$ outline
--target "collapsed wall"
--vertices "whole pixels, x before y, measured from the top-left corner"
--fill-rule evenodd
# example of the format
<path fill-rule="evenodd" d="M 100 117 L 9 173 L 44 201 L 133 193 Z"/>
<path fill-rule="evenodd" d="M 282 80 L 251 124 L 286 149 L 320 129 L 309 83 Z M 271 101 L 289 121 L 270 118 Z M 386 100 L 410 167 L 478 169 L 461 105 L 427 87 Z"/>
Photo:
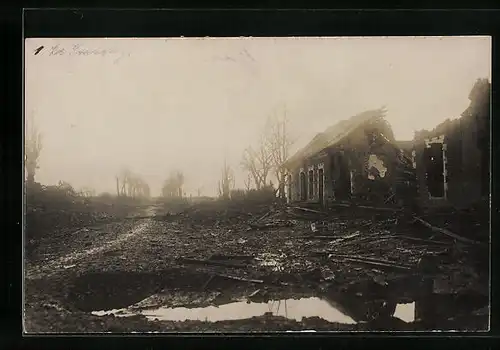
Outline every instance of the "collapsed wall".
<path fill-rule="evenodd" d="M 484 80 L 478 80 L 474 86 L 469 97 L 471 101 L 470 106 L 463 112 L 461 117 L 443 122 L 430 131 L 424 130 L 417 132 L 414 139 L 414 149 L 415 165 L 418 182 L 419 199 L 424 206 L 452 206 L 460 208 L 467 207 L 489 195 L 490 167 L 489 159 L 490 151 L 490 115 L 489 82 Z"/>

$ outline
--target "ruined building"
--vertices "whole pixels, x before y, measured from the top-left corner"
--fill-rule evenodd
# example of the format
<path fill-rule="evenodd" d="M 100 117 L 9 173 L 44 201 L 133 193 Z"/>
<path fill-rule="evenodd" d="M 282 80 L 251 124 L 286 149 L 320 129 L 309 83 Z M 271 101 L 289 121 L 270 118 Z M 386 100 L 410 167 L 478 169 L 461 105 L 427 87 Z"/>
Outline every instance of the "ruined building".
<path fill-rule="evenodd" d="M 365 112 L 338 123 L 319 134 L 308 144 L 284 164 L 288 171 L 287 188 L 288 202 L 307 202 L 316 203 L 327 206 L 334 202 L 349 202 L 359 204 L 363 204 L 395 206 L 403 204 L 407 200 L 412 200 L 416 195 L 415 173 L 412 165 L 411 156 L 401 149 L 394 139 L 392 128 L 385 119 L 385 112 L 382 108 Z"/>
<path fill-rule="evenodd" d="M 451 206 L 458 208 L 464 208 L 489 197 L 490 166 L 490 82 L 486 79 L 478 79 L 469 95 L 470 105 L 462 114 L 460 118 L 443 122 L 430 131 L 425 130 L 415 133 L 413 157 L 418 183 L 418 194 L 421 205 L 426 207 Z"/>

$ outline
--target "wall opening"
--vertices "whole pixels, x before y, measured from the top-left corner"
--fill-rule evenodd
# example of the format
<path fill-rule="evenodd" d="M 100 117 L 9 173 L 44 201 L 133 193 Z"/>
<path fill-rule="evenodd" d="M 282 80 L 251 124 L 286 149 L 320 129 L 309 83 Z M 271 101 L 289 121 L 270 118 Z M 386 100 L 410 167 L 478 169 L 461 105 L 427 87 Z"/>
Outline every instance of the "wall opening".
<path fill-rule="evenodd" d="M 424 158 L 426 174 L 426 183 L 429 194 L 431 198 L 444 198 L 446 194 L 445 187 L 446 187 L 445 174 L 444 149 L 442 142 L 433 142 L 427 144 L 427 146 L 424 150 Z"/>
<path fill-rule="evenodd" d="M 368 177 L 370 180 L 374 180 L 379 177 L 384 178 L 388 169 L 385 167 L 384 162 L 380 159 L 374 154 L 370 154 L 369 158 L 368 159 Z"/>
<path fill-rule="evenodd" d="M 309 199 L 313 199 L 314 195 L 314 174 L 313 170 L 309 170 L 308 173 L 308 197 Z"/>
<path fill-rule="evenodd" d="M 307 199 L 306 192 L 306 177 L 304 172 L 301 172 L 300 175 L 300 196 L 301 200 L 305 201 Z"/>
<path fill-rule="evenodd" d="M 322 168 L 321 167 L 318 171 L 318 187 L 319 185 L 318 192 L 318 197 L 320 204 L 323 204 L 324 202 L 324 169 Z"/>
<path fill-rule="evenodd" d="M 338 178 L 335 188 L 336 194 L 336 198 L 340 200 L 345 200 L 350 199 L 352 191 L 352 175 L 349 169 L 347 160 L 344 155 L 338 155 L 338 159 L 337 159 L 336 163 L 339 169 Z"/>

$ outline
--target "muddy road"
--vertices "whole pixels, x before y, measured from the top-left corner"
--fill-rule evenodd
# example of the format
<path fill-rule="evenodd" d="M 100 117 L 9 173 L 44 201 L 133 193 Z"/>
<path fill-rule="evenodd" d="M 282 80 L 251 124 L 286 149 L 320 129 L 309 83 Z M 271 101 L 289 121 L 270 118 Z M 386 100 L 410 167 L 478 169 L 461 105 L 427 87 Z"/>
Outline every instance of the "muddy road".
<path fill-rule="evenodd" d="M 402 224 L 402 218 L 364 214 L 354 218 L 348 213 L 334 212 L 325 217 L 309 212 L 291 212 L 289 208 L 265 206 L 246 208 L 210 203 L 176 211 L 159 204 L 139 207 L 128 217 L 118 221 L 84 227 L 39 243 L 33 258 L 25 262 L 24 323 L 26 332 L 173 332 L 177 331 L 208 332 L 315 330 L 365 331 L 370 330 L 484 329 L 488 322 L 487 272 L 479 271 L 470 264 L 458 267 L 444 258 L 452 244 L 427 237 L 412 235 L 412 228 Z M 421 262 L 424 255 L 433 256 L 435 269 L 422 271 Z"/>

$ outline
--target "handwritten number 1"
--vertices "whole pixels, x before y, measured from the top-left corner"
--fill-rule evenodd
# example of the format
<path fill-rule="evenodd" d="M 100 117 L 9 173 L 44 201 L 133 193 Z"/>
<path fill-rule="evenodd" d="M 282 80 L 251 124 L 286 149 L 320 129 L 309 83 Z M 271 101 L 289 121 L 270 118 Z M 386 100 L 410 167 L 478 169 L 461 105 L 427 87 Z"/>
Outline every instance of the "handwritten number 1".
<path fill-rule="evenodd" d="M 34 55 L 36 55 L 40 53 L 41 51 L 42 49 L 43 51 L 44 46 L 41 46 L 39 47 L 35 50 Z"/>

